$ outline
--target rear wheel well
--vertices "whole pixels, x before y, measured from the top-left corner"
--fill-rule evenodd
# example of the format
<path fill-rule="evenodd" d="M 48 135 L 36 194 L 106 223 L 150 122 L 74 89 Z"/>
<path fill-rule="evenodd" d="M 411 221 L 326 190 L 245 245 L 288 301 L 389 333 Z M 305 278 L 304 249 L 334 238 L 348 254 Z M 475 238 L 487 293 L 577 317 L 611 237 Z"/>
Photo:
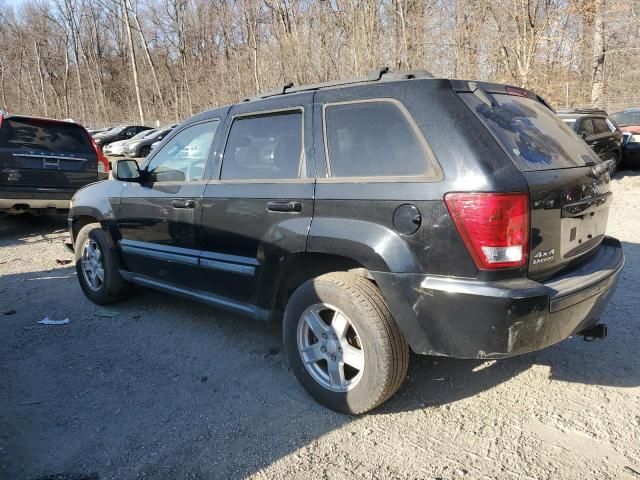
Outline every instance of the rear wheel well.
<path fill-rule="evenodd" d="M 339 271 L 349 271 L 365 278 L 373 280 L 369 270 L 359 263 L 350 258 L 336 255 L 311 253 L 303 253 L 295 256 L 286 263 L 281 274 L 276 296 L 275 301 L 275 313 L 276 318 L 281 317 L 289 298 L 294 291 L 306 281 L 324 274 Z"/>

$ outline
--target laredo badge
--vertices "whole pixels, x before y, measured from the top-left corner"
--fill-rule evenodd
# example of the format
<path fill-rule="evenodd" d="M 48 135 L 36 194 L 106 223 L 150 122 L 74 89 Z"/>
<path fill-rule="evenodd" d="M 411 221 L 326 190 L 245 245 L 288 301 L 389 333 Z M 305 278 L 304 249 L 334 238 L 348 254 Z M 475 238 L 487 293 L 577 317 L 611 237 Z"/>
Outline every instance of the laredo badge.
<path fill-rule="evenodd" d="M 551 250 L 537 252 L 533 257 L 533 265 L 539 264 L 541 263 L 545 263 L 553 260 L 555 253 L 555 249 L 549 249 Z"/>

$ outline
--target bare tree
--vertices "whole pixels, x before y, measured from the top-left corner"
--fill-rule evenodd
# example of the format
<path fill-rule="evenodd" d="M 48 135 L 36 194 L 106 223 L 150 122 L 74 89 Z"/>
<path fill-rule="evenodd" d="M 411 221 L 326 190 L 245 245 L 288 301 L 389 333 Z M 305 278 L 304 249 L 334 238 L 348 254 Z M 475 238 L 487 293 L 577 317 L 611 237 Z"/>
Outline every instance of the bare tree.
<path fill-rule="evenodd" d="M 144 114 L 138 77 L 138 69 L 136 59 L 132 31 L 129 16 L 127 2 L 126 0 L 121 0 L 121 3 L 125 26 L 127 33 L 132 74 L 134 85 L 138 108 L 140 123 L 144 125 Z"/>
<path fill-rule="evenodd" d="M 430 69 L 436 76 L 484 79 L 527 86 L 556 104 L 603 106 L 612 109 L 640 105 L 640 64 L 636 61 L 640 48 L 640 0 L 482 0 L 24 0 L 0 9 L 0 42 L 13 48 L 0 49 L 0 100 L 3 108 L 22 113 L 76 118 L 89 124 L 148 120 L 175 121 L 201 110 L 239 100 L 260 90 L 267 90 L 288 81 L 300 84 L 361 75 L 384 64 L 397 69 Z"/>
<path fill-rule="evenodd" d="M 594 0 L 594 15 L 593 38 L 593 60 L 591 70 L 591 104 L 594 106 L 599 106 L 603 96 L 604 82 L 605 42 L 604 21 L 604 8 L 605 4 L 604 0 Z"/>

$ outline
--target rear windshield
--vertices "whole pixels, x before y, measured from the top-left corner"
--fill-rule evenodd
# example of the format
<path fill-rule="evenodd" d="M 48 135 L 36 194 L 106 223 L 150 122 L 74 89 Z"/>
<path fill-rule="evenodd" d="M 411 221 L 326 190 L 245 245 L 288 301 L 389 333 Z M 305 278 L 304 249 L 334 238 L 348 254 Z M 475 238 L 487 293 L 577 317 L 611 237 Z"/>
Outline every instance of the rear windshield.
<path fill-rule="evenodd" d="M 499 94 L 492 95 L 498 105 L 494 106 L 488 105 L 472 93 L 460 94 L 464 100 L 502 144 L 520 170 L 527 171 L 568 168 L 599 163 L 599 159 L 586 143 L 565 123 L 543 104 L 536 100 L 511 95 Z"/>
<path fill-rule="evenodd" d="M 0 148 L 20 148 L 56 152 L 87 154 L 95 154 L 94 149 L 85 130 L 77 124 L 25 118 L 5 118 L 0 129 Z"/>

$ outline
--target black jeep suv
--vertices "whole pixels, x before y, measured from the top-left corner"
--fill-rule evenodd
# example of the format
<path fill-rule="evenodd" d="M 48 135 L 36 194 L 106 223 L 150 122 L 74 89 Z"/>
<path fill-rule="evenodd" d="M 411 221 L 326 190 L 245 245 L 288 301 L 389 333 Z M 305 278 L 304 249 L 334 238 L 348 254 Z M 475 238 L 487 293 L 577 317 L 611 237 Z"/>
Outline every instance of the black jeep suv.
<path fill-rule="evenodd" d="M 313 397 L 330 408 L 347 413 L 362 413 L 388 400 L 404 381 L 411 348 L 415 353 L 466 358 L 500 358 L 542 349 L 577 333 L 603 338 L 606 328 L 597 322 L 612 295 L 624 260 L 620 241 L 604 235 L 611 199 L 609 171 L 612 162 L 603 162 L 535 93 L 510 86 L 434 78 L 425 72 L 389 73 L 384 68 L 365 78 L 329 84 L 291 87 L 197 115 L 177 127 L 140 167 L 132 160 L 119 162 L 114 179 L 88 187 L 76 193 L 69 218 L 79 282 L 86 295 L 96 303 L 113 302 L 131 292 L 130 284 L 147 286 L 221 307 L 262 320 L 283 318 L 284 347 L 295 375 Z"/>
<path fill-rule="evenodd" d="M 608 116 L 606 111 L 599 109 L 588 109 L 576 109 L 558 110 L 557 114 L 568 126 L 578 133 L 596 153 L 603 160 L 613 160 L 617 168 L 622 159 L 622 153 L 623 135 L 617 126 Z"/>
<path fill-rule="evenodd" d="M 68 210 L 71 198 L 78 189 L 96 181 L 109 178 L 109 161 L 99 150 L 89 134 L 83 127 L 73 122 L 25 116 L 0 114 L 0 214 L 11 214 L 57 210 Z"/>

